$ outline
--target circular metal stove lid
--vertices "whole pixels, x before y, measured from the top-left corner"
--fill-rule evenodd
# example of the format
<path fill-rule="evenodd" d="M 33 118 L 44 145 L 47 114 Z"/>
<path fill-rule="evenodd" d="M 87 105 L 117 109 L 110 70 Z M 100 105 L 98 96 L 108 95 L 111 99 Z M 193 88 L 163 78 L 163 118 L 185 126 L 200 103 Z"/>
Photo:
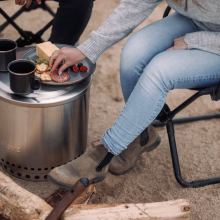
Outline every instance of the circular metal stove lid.
<path fill-rule="evenodd" d="M 28 106 L 32 107 L 30 106 L 36 107 L 36 104 L 38 107 L 49 106 L 54 106 L 74 100 L 85 93 L 90 85 L 92 77 L 90 76 L 84 80 L 78 83 L 72 85 L 62 86 L 56 87 L 58 86 L 43 85 L 41 90 L 37 90 L 32 93 L 28 95 L 24 96 L 15 95 L 10 89 L 9 80 L 9 73 L 7 72 L 0 72 L 0 100 L 6 101 L 16 105 Z"/>

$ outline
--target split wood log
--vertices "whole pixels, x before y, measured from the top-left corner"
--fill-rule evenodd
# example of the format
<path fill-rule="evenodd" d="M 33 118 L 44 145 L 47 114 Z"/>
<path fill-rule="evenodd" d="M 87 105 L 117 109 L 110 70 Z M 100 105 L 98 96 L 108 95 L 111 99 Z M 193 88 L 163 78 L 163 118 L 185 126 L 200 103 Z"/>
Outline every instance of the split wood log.
<path fill-rule="evenodd" d="M 10 178 L 1 172 L 0 173 L 0 213 L 4 218 L 12 220 L 44 220 L 52 210 L 52 207 L 43 200 L 37 196 L 29 192 L 18 185 Z"/>
<path fill-rule="evenodd" d="M 62 218 L 64 220 L 123 220 L 133 220 L 135 219 L 144 220 L 190 220 L 190 210 L 189 201 L 185 200 L 177 200 L 175 201 L 170 201 L 157 203 L 145 204 L 114 204 L 92 205 L 72 205 L 64 214 Z"/>
<path fill-rule="evenodd" d="M 61 201 L 68 190 L 61 188 L 59 188 L 52 194 L 46 198 L 45 199 L 46 202 L 53 207 L 57 207 L 55 206 Z M 87 189 L 71 204 L 87 204 L 92 195 L 95 193 L 95 186 L 96 185 L 92 184 L 91 185 L 87 187 Z"/>
<path fill-rule="evenodd" d="M 186 200 L 177 200 L 175 201 L 171 201 L 159 203 L 145 204 L 114 204 L 92 205 L 72 205 L 67 209 L 62 218 L 64 220 L 112 220 L 130 220 L 134 219 L 149 220 L 155 219 L 166 220 L 190 220 L 190 211 L 189 202 Z M 52 207 L 39 197 L 29 192 L 16 184 L 7 176 L 0 171 L 0 214 L 7 219 L 14 220 L 44 220 L 52 210 Z M 90 197 L 94 190 L 94 186 L 90 186 L 86 192 L 78 198 L 76 202 L 85 202 Z"/>

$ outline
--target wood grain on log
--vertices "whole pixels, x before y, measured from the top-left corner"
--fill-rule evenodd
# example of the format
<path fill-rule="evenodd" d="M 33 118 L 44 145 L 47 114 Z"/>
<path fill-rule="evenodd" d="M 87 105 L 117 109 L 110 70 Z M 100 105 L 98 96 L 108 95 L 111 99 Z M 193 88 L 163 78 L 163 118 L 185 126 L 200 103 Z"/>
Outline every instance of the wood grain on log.
<path fill-rule="evenodd" d="M 37 196 L 29 192 L 21 187 L 15 183 L 7 176 L 1 172 L 0 173 L 0 214 L 6 218 L 8 218 L 12 220 L 44 220 L 48 214 L 49 214 L 52 209 L 52 207 L 43 200 Z"/>
<path fill-rule="evenodd" d="M 130 220 L 134 219 L 145 220 L 190 220 L 190 212 L 189 201 L 185 200 L 177 200 L 175 201 L 170 201 L 158 203 L 144 204 L 114 204 L 92 205 L 72 205 L 64 214 L 62 219 L 65 220 L 101 220 L 99 219 L 106 220 Z"/>
<path fill-rule="evenodd" d="M 158 203 L 144 204 L 114 204 L 92 205 L 71 205 L 64 214 L 62 218 L 64 220 L 107 220 L 133 220 L 131 219 L 148 220 L 186 220 L 190 220 L 190 211 L 189 202 L 186 200 L 177 200 L 175 201 L 170 201 Z M 39 197 L 29 192 L 16 184 L 7 176 L 0 171 L 0 216 L 4 216 L 4 218 L 12 220 L 44 220 L 52 210 L 52 207 Z M 91 185 L 85 193 L 74 202 L 85 203 L 94 191 L 94 185 Z"/>

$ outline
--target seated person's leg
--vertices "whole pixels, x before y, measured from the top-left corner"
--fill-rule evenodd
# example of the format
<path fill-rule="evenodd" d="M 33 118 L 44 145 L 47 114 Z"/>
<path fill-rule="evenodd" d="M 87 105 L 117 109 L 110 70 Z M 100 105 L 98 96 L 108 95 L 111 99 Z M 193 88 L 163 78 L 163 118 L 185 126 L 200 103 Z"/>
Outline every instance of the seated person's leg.
<path fill-rule="evenodd" d="M 111 153 L 118 154 L 122 152 L 146 127 L 150 125 L 160 112 L 164 105 L 169 91 L 174 89 L 195 88 L 209 87 L 212 86 L 217 85 L 220 79 L 220 56 L 215 54 L 195 49 L 196 50 L 175 50 L 163 52 L 154 57 L 146 67 L 141 75 L 130 96 L 127 101 L 125 106 L 114 125 L 104 134 L 102 141 L 107 148 L 113 152 Z"/>
<path fill-rule="evenodd" d="M 73 184 L 79 179 L 86 176 L 93 182 L 98 182 L 104 179 L 108 168 L 107 164 L 111 158 L 107 153 L 108 151 L 115 155 L 111 161 L 110 166 L 110 171 L 115 174 L 122 174 L 133 168 L 140 154 L 153 143 L 157 143 L 157 135 L 150 125 L 160 112 L 165 103 L 169 91 L 176 88 L 192 88 L 215 85 L 219 82 L 220 76 L 220 56 L 211 53 L 198 50 L 181 50 L 165 51 L 169 48 L 173 46 L 174 39 L 183 36 L 187 33 L 199 31 L 189 19 L 179 14 L 173 14 L 167 18 L 163 19 L 144 28 L 130 38 L 123 49 L 120 72 L 121 76 L 121 85 L 126 104 L 113 126 L 103 135 L 102 142 L 95 143 L 93 148 L 89 148 L 84 155 L 73 161 L 65 165 L 56 168 L 51 171 L 49 176 L 52 181 L 61 186 Z M 144 145 L 137 141 L 138 137 L 145 131 L 147 127 L 149 132 Z M 106 165 L 99 173 L 96 168 L 99 166 L 101 161 Z"/>
<path fill-rule="evenodd" d="M 83 32 L 90 18 L 93 6 L 93 0 L 59 0 L 59 7 L 55 16 L 54 22 L 53 24 L 51 36 L 49 40 L 53 43 L 57 43 L 73 45 L 76 43 Z"/>

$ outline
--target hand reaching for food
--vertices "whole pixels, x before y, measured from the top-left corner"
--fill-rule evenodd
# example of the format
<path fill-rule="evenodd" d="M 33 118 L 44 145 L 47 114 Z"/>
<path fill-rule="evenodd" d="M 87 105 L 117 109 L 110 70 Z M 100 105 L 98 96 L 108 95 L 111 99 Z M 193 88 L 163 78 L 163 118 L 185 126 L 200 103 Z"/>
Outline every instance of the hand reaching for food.
<path fill-rule="evenodd" d="M 32 2 L 32 0 L 15 0 L 15 4 L 20 5 L 24 5 L 26 1 L 26 8 L 30 7 L 30 6 Z M 36 0 L 38 4 L 41 4 L 41 0 Z"/>
<path fill-rule="evenodd" d="M 64 70 L 70 66 L 72 66 L 77 63 L 85 59 L 86 58 L 84 54 L 79 50 L 76 48 L 69 48 L 65 47 L 61 49 L 54 52 L 52 55 L 50 59 L 49 65 L 51 69 L 52 72 L 54 72 L 62 61 L 64 60 L 64 63 L 58 70 L 59 73 L 64 71 Z"/>

